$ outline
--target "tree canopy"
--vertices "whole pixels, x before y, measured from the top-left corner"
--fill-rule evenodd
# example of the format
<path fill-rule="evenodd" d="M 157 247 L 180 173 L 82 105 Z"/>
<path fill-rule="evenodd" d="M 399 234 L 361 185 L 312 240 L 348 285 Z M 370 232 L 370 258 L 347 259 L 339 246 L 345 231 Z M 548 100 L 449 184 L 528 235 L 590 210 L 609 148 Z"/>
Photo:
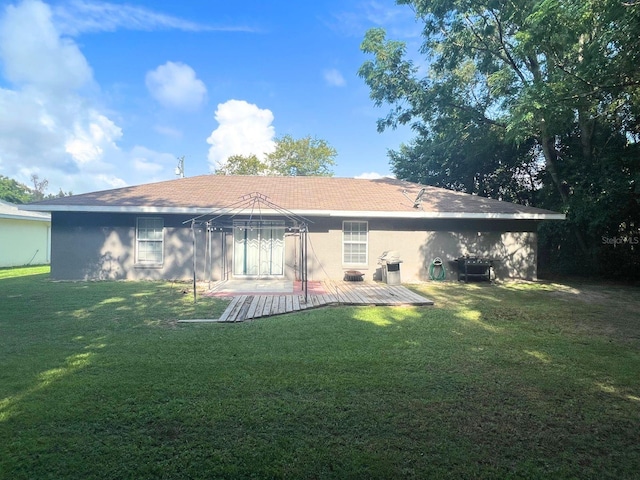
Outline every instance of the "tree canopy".
<path fill-rule="evenodd" d="M 286 135 L 277 140 L 275 150 L 268 155 L 267 159 L 273 172 L 278 175 L 289 176 L 332 176 L 333 174 L 331 167 L 335 165 L 335 158 L 338 152 L 324 140 L 309 136 L 304 137 L 300 139 L 294 139 L 291 135 Z"/>
<path fill-rule="evenodd" d="M 35 187 L 31 188 L 8 177 L 0 175 L 0 199 L 11 203 L 20 204 L 24 204 L 50 198 L 54 198 L 72 195 L 72 192 L 64 192 L 61 188 L 57 194 L 50 194 L 44 195 L 49 182 L 46 179 L 40 180 L 38 174 L 32 174 L 31 179 Z"/>
<path fill-rule="evenodd" d="M 233 155 L 228 158 L 224 165 L 217 169 L 215 173 L 219 175 L 258 175 L 265 174 L 268 170 L 267 164 L 259 160 L 255 154 L 245 156 L 243 155 Z"/>
<path fill-rule="evenodd" d="M 327 141 L 309 136 L 299 139 L 295 139 L 288 134 L 276 140 L 276 147 L 274 151 L 266 155 L 265 161 L 261 161 L 256 155 L 234 155 L 228 158 L 224 165 L 214 172 L 221 175 L 269 175 L 292 176 L 332 176 L 333 172 L 330 168 L 335 165 L 335 159 L 337 152 Z"/>
<path fill-rule="evenodd" d="M 492 0 L 400 0 L 396 2 L 412 8 L 423 28 L 420 59 L 411 58 L 404 43 L 388 39 L 382 28 L 368 31 L 360 48 L 373 58 L 365 61 L 358 72 L 368 85 L 375 105 L 391 105 L 391 111 L 377 123 L 380 130 L 410 123 L 417 135 L 414 141 L 389 154 L 393 171 L 398 177 L 494 197 L 565 211 L 570 221 L 558 227 L 555 242 L 572 243 L 590 265 L 600 252 L 601 236 L 640 235 L 640 152 L 638 146 L 640 133 L 640 3 L 617 0 L 522 0 L 511 2 Z"/>
<path fill-rule="evenodd" d="M 32 201 L 32 194 L 30 189 L 25 185 L 20 183 L 15 180 L 0 174 L 0 199 L 15 204 L 24 204 Z"/>

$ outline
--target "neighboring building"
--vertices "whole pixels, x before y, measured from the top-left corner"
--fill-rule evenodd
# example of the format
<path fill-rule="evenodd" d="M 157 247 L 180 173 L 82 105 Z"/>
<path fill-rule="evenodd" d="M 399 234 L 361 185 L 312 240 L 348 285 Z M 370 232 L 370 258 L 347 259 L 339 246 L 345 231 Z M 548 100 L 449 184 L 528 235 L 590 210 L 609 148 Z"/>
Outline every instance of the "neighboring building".
<path fill-rule="evenodd" d="M 453 260 L 463 255 L 476 255 L 496 259 L 496 278 L 536 279 L 537 227 L 542 220 L 564 220 L 564 214 L 387 178 L 373 180 L 325 177 L 282 177 L 205 175 L 156 183 L 52 199 L 30 205 L 24 208 L 52 212 L 52 279 L 191 279 L 195 268 L 198 280 L 262 277 L 298 279 L 306 270 L 308 280 L 343 279 L 345 271 L 358 270 L 369 280 L 380 278 L 381 272 L 378 258 L 386 251 L 397 251 L 401 260 L 402 281 L 428 280 L 429 267 L 435 257 L 442 257 L 448 270 L 447 278 L 456 278 L 451 269 Z"/>
<path fill-rule="evenodd" d="M 19 209 L 20 206 L 0 200 L 0 267 L 9 267 L 29 265 L 45 264 L 50 262 L 50 252 L 51 222 L 49 214 L 32 211 L 24 211 Z"/>

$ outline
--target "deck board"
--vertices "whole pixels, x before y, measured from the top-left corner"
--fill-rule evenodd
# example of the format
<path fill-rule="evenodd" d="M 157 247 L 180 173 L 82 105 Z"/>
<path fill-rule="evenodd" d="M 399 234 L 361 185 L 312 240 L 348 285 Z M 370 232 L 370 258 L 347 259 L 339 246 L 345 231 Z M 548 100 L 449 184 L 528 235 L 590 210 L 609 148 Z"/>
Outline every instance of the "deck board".
<path fill-rule="evenodd" d="M 338 283 L 326 284 L 326 293 L 320 294 L 308 294 L 306 303 L 304 295 L 290 294 L 238 295 L 233 298 L 219 319 L 211 320 L 217 322 L 236 322 L 277 315 L 335 304 L 356 305 L 420 305 L 433 305 L 432 301 L 425 297 L 402 286 L 392 286 L 384 284 L 372 284 L 357 282 Z"/>
<path fill-rule="evenodd" d="M 228 320 L 232 313 L 235 309 L 237 304 L 240 300 L 239 296 L 235 297 L 234 297 L 221 316 L 219 320 L 222 322 L 228 321 Z"/>
<path fill-rule="evenodd" d="M 254 296 L 250 307 L 247 313 L 247 318 L 253 318 L 255 317 L 255 313 L 258 307 L 260 300 L 260 296 Z"/>

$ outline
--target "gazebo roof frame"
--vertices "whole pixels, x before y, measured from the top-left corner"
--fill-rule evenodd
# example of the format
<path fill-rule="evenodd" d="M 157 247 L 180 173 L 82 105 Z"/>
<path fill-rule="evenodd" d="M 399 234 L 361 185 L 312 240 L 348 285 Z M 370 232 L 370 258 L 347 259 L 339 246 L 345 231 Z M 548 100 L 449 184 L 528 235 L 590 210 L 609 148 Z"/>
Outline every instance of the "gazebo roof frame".
<path fill-rule="evenodd" d="M 293 223 L 287 228 L 302 231 L 307 231 L 307 225 L 314 222 L 308 219 L 277 205 L 269 200 L 267 196 L 258 192 L 253 192 L 242 196 L 237 202 L 227 206 L 215 209 L 209 212 L 192 218 L 183 222 L 183 224 L 207 224 L 214 227 L 226 228 L 232 228 L 234 224 L 220 220 L 228 218 L 232 219 L 240 215 L 249 215 L 248 221 L 252 221 L 257 214 L 257 220 L 263 220 L 262 208 L 263 206 L 290 220 Z M 202 220 L 208 217 L 211 217 L 207 220 Z"/>

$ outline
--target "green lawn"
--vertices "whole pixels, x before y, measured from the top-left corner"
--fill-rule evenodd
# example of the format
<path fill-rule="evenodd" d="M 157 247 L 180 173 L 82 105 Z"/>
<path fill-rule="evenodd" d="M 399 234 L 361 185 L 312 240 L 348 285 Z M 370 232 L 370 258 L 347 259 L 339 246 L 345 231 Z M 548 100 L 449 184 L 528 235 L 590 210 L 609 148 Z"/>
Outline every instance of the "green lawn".
<path fill-rule="evenodd" d="M 0 271 L 0 479 L 289 478 L 520 478 L 637 479 L 640 471 L 640 297 L 638 288 L 603 285 L 517 284 L 495 285 L 435 284 L 413 287 L 436 301 L 435 308 L 332 307 L 240 324 L 176 324 L 175 319 L 218 317 L 226 302 L 204 297 L 194 306 L 188 285 L 150 282 L 50 282 L 47 267 Z"/>

